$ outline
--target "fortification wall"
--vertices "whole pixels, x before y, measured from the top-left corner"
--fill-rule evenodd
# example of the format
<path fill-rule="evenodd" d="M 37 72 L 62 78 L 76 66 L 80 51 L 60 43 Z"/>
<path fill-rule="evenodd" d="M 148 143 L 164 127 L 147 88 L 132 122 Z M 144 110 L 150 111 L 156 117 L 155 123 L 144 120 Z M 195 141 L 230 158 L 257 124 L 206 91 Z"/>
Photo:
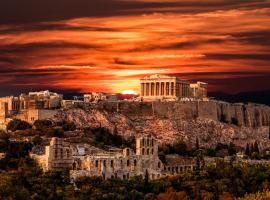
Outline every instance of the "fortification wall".
<path fill-rule="evenodd" d="M 175 102 L 126 102 L 105 102 L 98 104 L 98 109 L 103 109 L 109 112 L 118 112 L 131 118 L 136 116 L 151 117 L 155 116 L 158 118 L 165 118 L 177 120 L 190 120 L 198 118 L 210 119 L 214 120 L 228 123 L 232 123 L 240 126 L 253 127 L 270 126 L 270 107 L 264 105 L 254 104 L 241 104 L 243 103 L 234 104 L 218 101 L 197 101 Z"/>

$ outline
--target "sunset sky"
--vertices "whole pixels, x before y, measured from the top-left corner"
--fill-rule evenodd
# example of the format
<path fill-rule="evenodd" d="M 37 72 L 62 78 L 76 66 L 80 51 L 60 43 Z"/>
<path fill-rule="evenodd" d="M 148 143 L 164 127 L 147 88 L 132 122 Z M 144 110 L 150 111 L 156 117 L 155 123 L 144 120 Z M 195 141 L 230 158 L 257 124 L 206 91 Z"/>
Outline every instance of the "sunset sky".
<path fill-rule="evenodd" d="M 176 74 L 181 78 L 193 82 L 198 80 L 208 82 L 210 91 L 219 91 L 232 93 L 270 89 L 270 0 L 261 1 L 255 0 L 23 0 L 0 0 L 0 96 L 30 90 L 49 89 L 59 91 L 67 91 L 88 92 L 92 91 L 115 92 L 120 92 L 124 90 L 134 90 L 139 92 L 139 78 L 151 73 Z"/>

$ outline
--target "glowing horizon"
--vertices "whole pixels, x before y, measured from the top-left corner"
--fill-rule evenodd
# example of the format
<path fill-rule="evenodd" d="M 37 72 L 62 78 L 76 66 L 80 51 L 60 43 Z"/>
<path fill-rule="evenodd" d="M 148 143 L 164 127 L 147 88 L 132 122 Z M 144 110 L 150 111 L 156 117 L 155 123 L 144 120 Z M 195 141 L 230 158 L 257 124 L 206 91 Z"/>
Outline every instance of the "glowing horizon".
<path fill-rule="evenodd" d="M 219 1 L 204 0 L 200 1 L 160 0 L 98 0 L 93 0 L 88 2 L 71 0 L 67 2 L 61 0 L 66 11 L 59 10 L 59 6 L 55 1 L 49 0 L 44 3 L 43 9 L 33 12 L 37 1 L 29 0 L 28 4 L 16 15 L 12 9 L 4 2 L 0 2 L 0 10 L 5 14 L 0 14 L 0 89 L 1 95 L 10 94 L 19 90 L 46 89 L 85 92 L 95 91 L 120 93 L 125 90 L 132 90 L 139 94 L 139 79 L 145 75 L 158 73 L 175 75 L 190 82 L 201 81 L 209 83 L 209 90 L 233 93 L 242 91 L 263 90 L 270 90 L 270 43 L 269 39 L 270 15 L 270 1 L 266 0 L 262 3 L 254 0 L 248 2 L 219 0 Z M 99 6 L 99 2 L 104 3 L 104 11 Z M 72 10 L 75 4 L 78 10 Z M 46 12 L 53 8 L 52 13 Z"/>

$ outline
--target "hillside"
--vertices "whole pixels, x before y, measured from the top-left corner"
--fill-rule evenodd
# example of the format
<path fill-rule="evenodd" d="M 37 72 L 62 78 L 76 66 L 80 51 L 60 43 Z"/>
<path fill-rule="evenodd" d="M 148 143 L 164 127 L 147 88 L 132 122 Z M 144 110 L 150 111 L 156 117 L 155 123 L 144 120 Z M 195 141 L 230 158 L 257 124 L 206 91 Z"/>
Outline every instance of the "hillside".
<path fill-rule="evenodd" d="M 261 149 L 265 149 L 270 147 L 269 133 L 270 117 L 270 107 L 252 104 L 233 104 L 222 102 L 157 102 L 153 103 L 127 102 L 111 103 L 107 102 L 83 109 L 79 108 L 71 109 L 59 112 L 54 120 L 66 120 L 75 122 L 77 126 L 81 128 L 88 127 L 106 127 L 111 131 L 127 137 L 143 134 L 152 134 L 156 136 L 160 143 L 172 142 L 179 138 L 191 145 L 194 145 L 197 137 L 199 139 L 202 146 L 212 147 L 219 143 L 226 143 L 233 142 L 238 146 L 245 147 L 246 143 L 250 143 L 258 140 Z"/>

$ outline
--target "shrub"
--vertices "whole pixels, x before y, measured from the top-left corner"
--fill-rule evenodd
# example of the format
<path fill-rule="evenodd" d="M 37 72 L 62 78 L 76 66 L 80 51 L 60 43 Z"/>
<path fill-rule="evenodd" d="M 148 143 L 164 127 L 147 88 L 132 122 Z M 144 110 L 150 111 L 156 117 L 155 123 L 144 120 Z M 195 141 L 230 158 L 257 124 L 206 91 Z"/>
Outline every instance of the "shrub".
<path fill-rule="evenodd" d="M 32 127 L 28 122 L 20 120 L 21 119 L 13 119 L 13 120 L 9 122 L 7 126 L 7 130 L 10 130 L 14 132 L 14 131 L 19 130 L 24 130 L 32 128 Z"/>
<path fill-rule="evenodd" d="M 35 128 L 40 131 L 44 131 L 42 130 L 52 127 L 52 122 L 49 120 L 36 120 L 34 123 Z"/>
<path fill-rule="evenodd" d="M 231 119 L 231 123 L 237 126 L 239 125 L 238 119 L 233 117 Z"/>
<path fill-rule="evenodd" d="M 62 129 L 65 131 L 72 131 L 76 130 L 76 126 L 74 122 L 65 122 L 64 124 L 63 122 Z"/>

